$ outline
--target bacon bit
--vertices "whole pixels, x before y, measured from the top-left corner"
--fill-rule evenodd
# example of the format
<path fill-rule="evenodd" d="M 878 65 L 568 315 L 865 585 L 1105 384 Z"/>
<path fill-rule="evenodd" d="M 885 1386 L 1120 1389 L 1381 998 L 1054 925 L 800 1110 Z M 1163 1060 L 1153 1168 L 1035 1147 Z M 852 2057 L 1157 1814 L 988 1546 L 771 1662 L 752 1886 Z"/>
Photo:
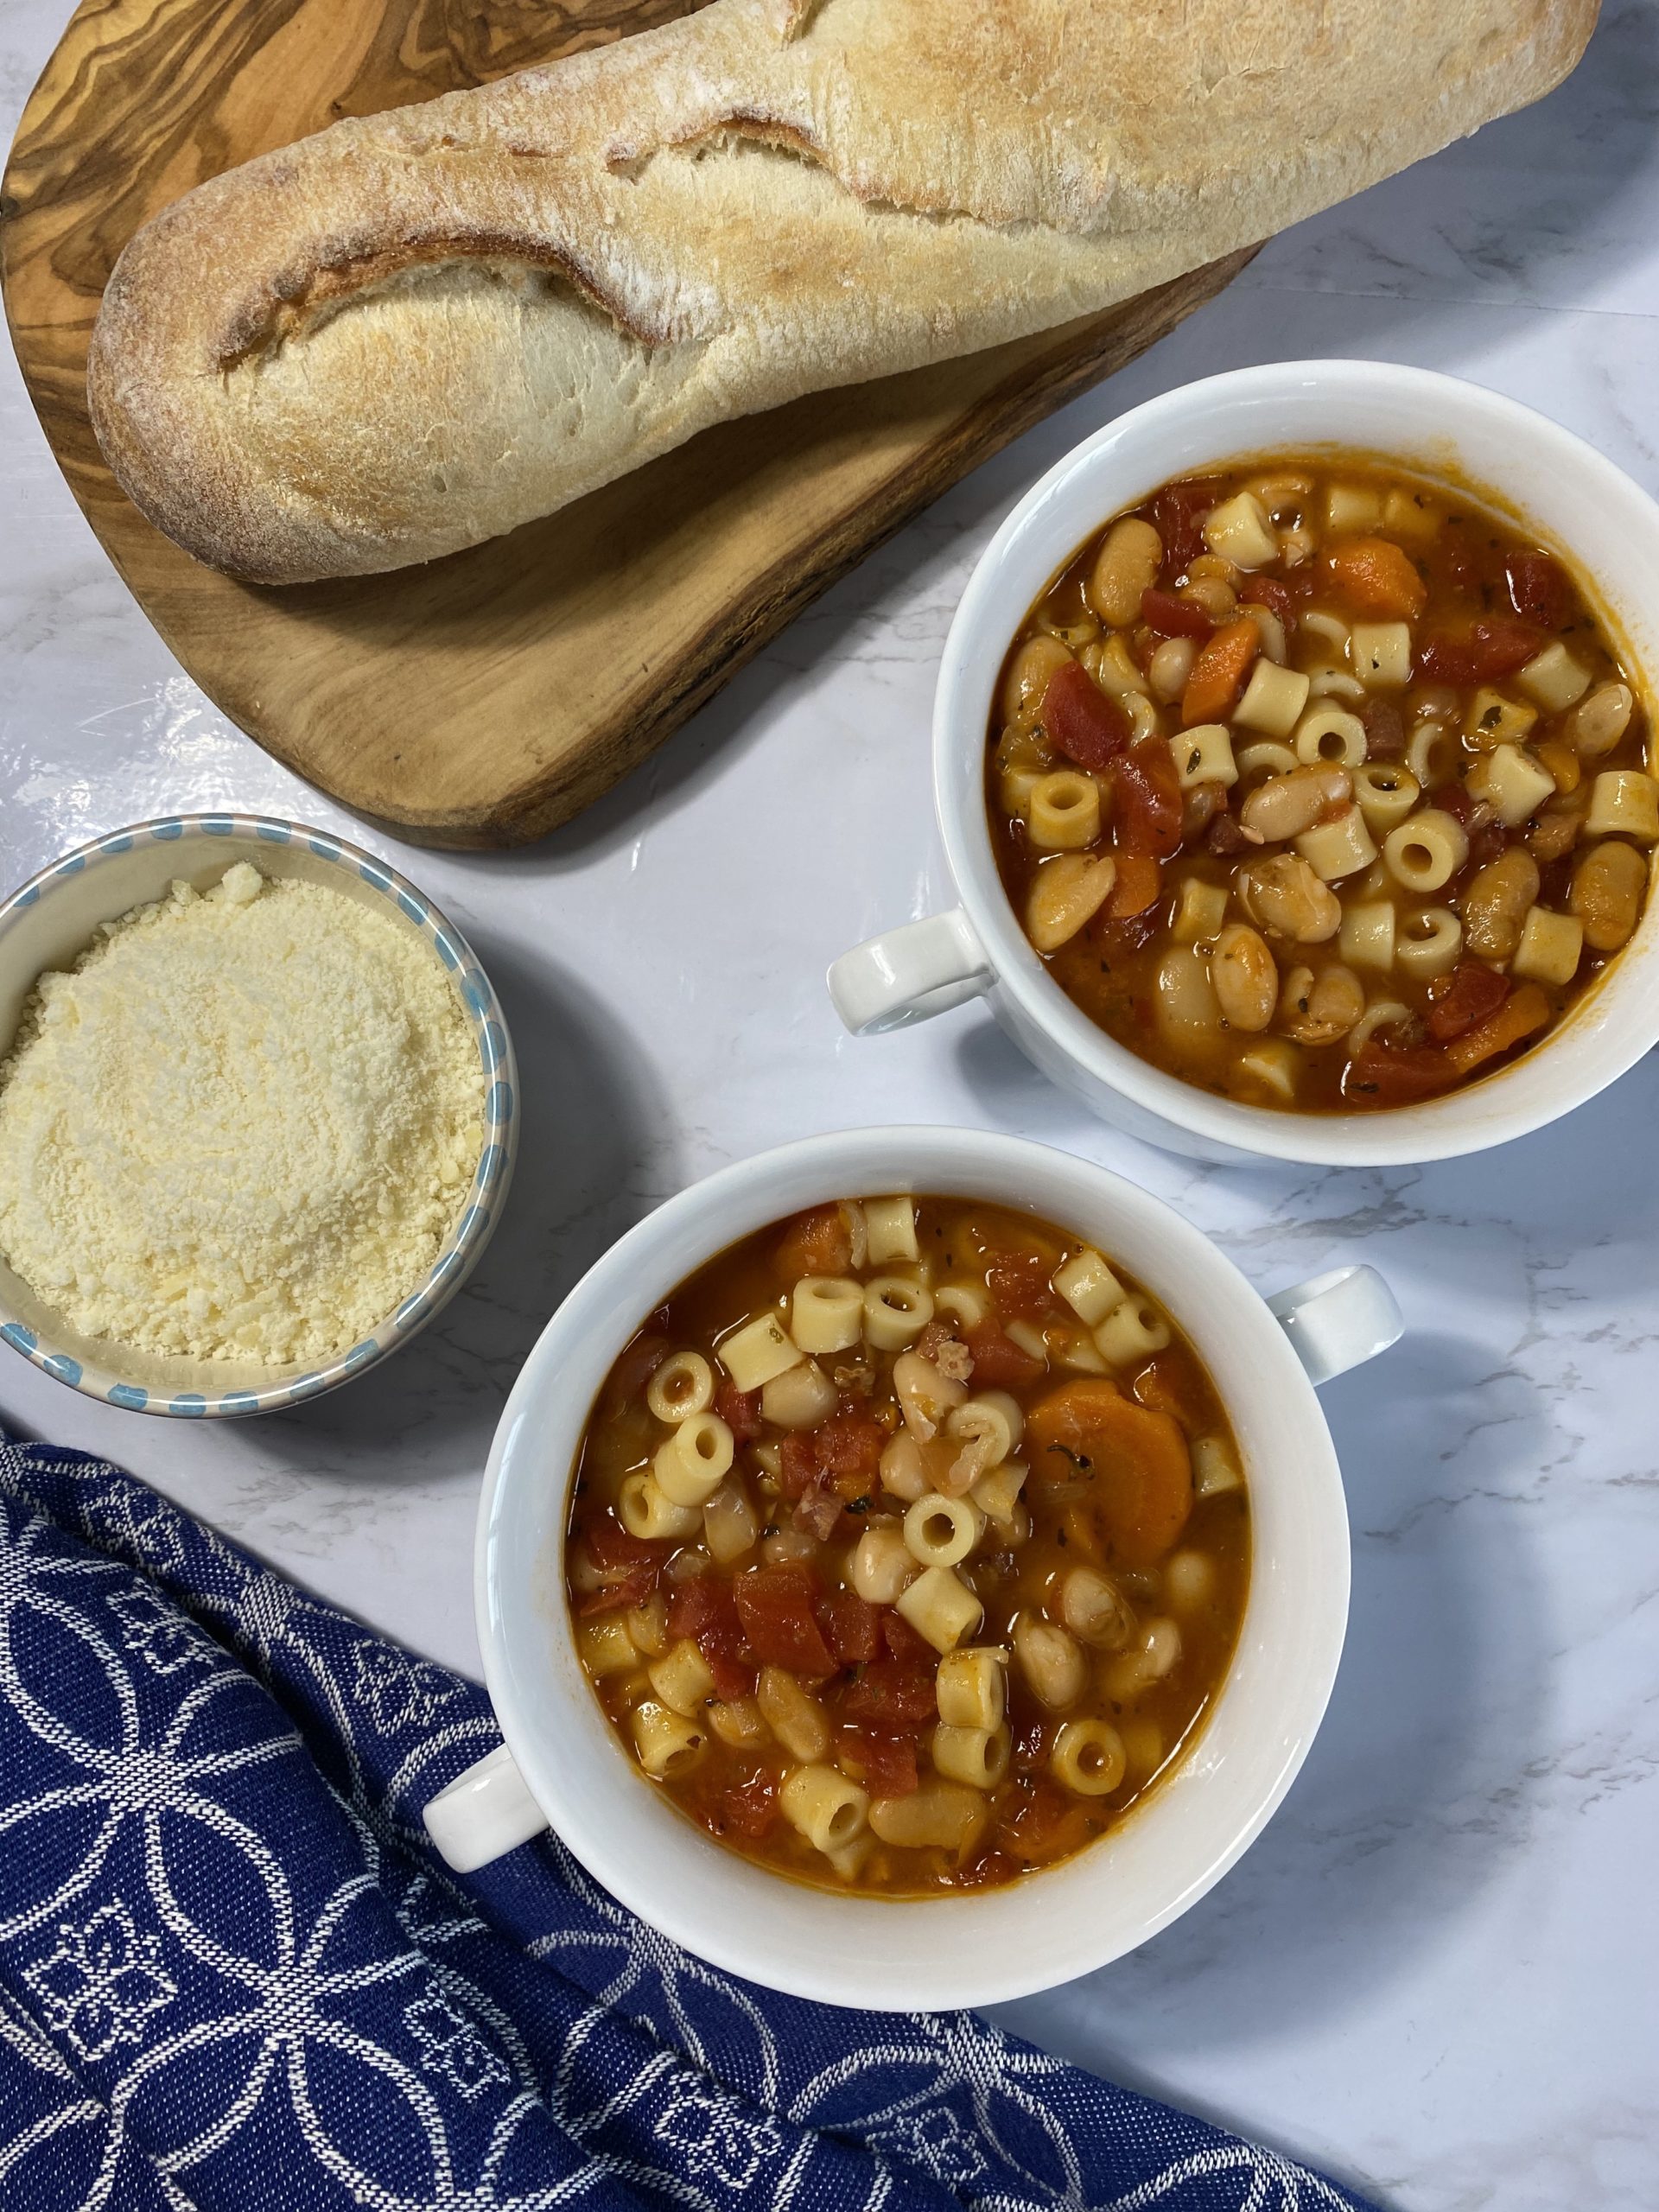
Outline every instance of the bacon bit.
<path fill-rule="evenodd" d="M 941 1375 L 948 1380 L 966 1383 L 971 1377 L 974 1370 L 972 1356 L 966 1345 L 954 1336 L 938 1348 L 934 1362 Z"/>
<path fill-rule="evenodd" d="M 837 1588 L 819 1601 L 818 1616 L 827 1644 L 838 1664 L 843 1667 L 866 1665 L 877 1659 L 882 1648 L 882 1611 L 849 1588 Z"/>
<path fill-rule="evenodd" d="M 1126 855 L 1147 853 L 1160 858 L 1173 855 L 1179 848 L 1182 837 L 1183 797 L 1169 741 L 1160 735 L 1151 735 L 1138 741 L 1112 762 L 1110 774 L 1117 807 L 1113 838 L 1121 869 Z"/>
<path fill-rule="evenodd" d="M 1528 982 L 1513 991 L 1501 1006 L 1475 1029 L 1449 1043 L 1445 1049 L 1447 1059 L 1458 1076 L 1465 1076 L 1485 1061 L 1508 1051 L 1549 1023 L 1551 1010 L 1548 998 L 1537 985 Z"/>
<path fill-rule="evenodd" d="M 1217 815 L 1210 825 L 1205 838 L 1206 849 L 1218 856 L 1230 857 L 1249 849 L 1253 842 L 1230 812 Z"/>
<path fill-rule="evenodd" d="M 1387 760 L 1400 758 L 1405 751 L 1406 741 L 1404 721 L 1398 707 L 1391 701 L 1374 698 L 1361 708 L 1359 718 L 1365 732 L 1367 760 Z"/>
<path fill-rule="evenodd" d="M 890 1732 L 912 1728 L 935 1717 L 937 1695 L 932 1666 L 883 1658 L 871 1662 L 846 1690 L 842 1700 L 842 1710 L 851 1720 L 871 1723 Z M 929 1662 L 935 1658 L 931 1647 L 924 1646 Z"/>
<path fill-rule="evenodd" d="M 774 1826 L 779 1812 L 772 1777 L 766 1769 L 756 1769 L 727 1789 L 720 1800 L 721 1825 L 754 1841 L 763 1839 Z"/>
<path fill-rule="evenodd" d="M 1426 681 L 1459 685 L 1498 678 L 1513 673 L 1535 655 L 1547 639 L 1534 626 L 1504 615 L 1478 620 L 1464 634 L 1439 633 L 1424 639 L 1415 652 L 1415 673 Z"/>
<path fill-rule="evenodd" d="M 1325 567 L 1336 588 L 1355 609 L 1374 615 L 1415 620 L 1427 604 L 1427 587 L 1411 559 L 1399 545 L 1383 537 L 1363 537 L 1338 541 L 1325 554 Z"/>
<path fill-rule="evenodd" d="M 796 1217 L 784 1230 L 775 1255 L 777 1271 L 790 1284 L 806 1275 L 845 1275 L 852 1262 L 852 1243 L 846 1218 L 838 1205 L 831 1205 L 808 1211 Z"/>
<path fill-rule="evenodd" d="M 1503 563 L 1510 601 L 1517 616 L 1548 631 L 1560 631 L 1570 620 L 1573 612 L 1573 593 L 1569 581 L 1560 564 L 1549 555 L 1535 550 L 1510 552 Z"/>
<path fill-rule="evenodd" d="M 579 1534 L 578 1541 L 601 1579 L 600 1586 L 585 1592 L 575 1606 L 577 1615 L 583 1618 L 642 1602 L 655 1587 L 670 1548 L 666 1543 L 635 1538 L 607 1514 L 590 1520 Z"/>
<path fill-rule="evenodd" d="M 761 1393 L 758 1389 L 746 1393 L 739 1391 L 728 1379 L 721 1383 L 715 1398 L 714 1411 L 730 1427 L 735 1442 L 741 1445 L 753 1441 L 762 1433 L 764 1423 L 760 1409 Z"/>
<path fill-rule="evenodd" d="M 733 1583 L 736 1607 L 750 1650 L 760 1665 L 778 1665 L 810 1678 L 823 1678 L 835 1672 L 835 1663 L 817 1624 L 814 1607 L 817 1586 L 809 1570 L 801 1565 L 782 1564 L 747 1570 Z"/>
<path fill-rule="evenodd" d="M 1159 637 L 1166 639 L 1185 637 L 1201 641 L 1208 639 L 1216 626 L 1205 609 L 1195 601 L 1183 601 L 1173 593 L 1154 587 L 1143 591 L 1141 611 L 1143 623 Z"/>
<path fill-rule="evenodd" d="M 1183 722 L 1186 727 L 1226 720 L 1236 703 L 1246 677 L 1260 652 L 1261 633 L 1253 620 L 1244 617 L 1218 628 L 1198 652 L 1184 692 L 1181 705 Z"/>
<path fill-rule="evenodd" d="M 1212 480 L 1196 479 L 1167 484 L 1161 488 L 1149 504 L 1149 516 L 1163 543 L 1165 573 L 1178 576 L 1206 550 L 1202 524 L 1205 518 L 1222 496 L 1222 486 Z"/>
<path fill-rule="evenodd" d="M 1463 960 L 1447 975 L 1436 979 L 1429 987 L 1430 1008 L 1425 1021 L 1429 1037 L 1439 1045 L 1461 1036 L 1487 1019 L 1507 998 L 1510 987 L 1507 978 L 1478 960 Z"/>
<path fill-rule="evenodd" d="M 937 1656 L 926 1640 L 896 1610 L 883 1609 L 881 1618 L 882 1642 L 888 1656 L 894 1662 L 906 1666 L 924 1665 L 931 1670 L 936 1665 Z"/>
<path fill-rule="evenodd" d="M 989 1318 L 963 1332 L 972 1359 L 975 1380 L 983 1388 L 1018 1389 L 1038 1381 L 1045 1372 L 1045 1363 L 1017 1344 Z"/>
<path fill-rule="evenodd" d="M 1039 1254 L 1023 1251 L 1003 1251 L 994 1256 L 987 1269 L 987 1284 L 998 1313 L 1003 1319 L 1040 1320 L 1060 1311 L 1059 1302 L 1051 1286 L 1052 1263 Z"/>
<path fill-rule="evenodd" d="M 1128 745 L 1131 724 L 1118 702 L 1102 690 L 1078 662 L 1065 661 L 1050 678 L 1043 694 L 1041 717 L 1043 728 L 1056 749 L 1079 766 L 1093 773 L 1103 773 Z"/>
<path fill-rule="evenodd" d="M 641 1396 L 652 1375 L 668 1357 L 672 1347 L 667 1337 L 650 1334 L 639 1336 L 620 1353 L 607 1379 L 607 1395 L 611 1403 L 624 1405 Z"/>
<path fill-rule="evenodd" d="M 855 1726 L 838 1731 L 837 1745 L 849 1769 L 856 1769 L 856 1777 L 872 1796 L 887 1799 L 911 1795 L 919 1787 L 914 1741 L 902 1740 Z"/>
<path fill-rule="evenodd" d="M 822 1541 L 827 1540 L 834 1531 L 844 1511 L 844 1500 L 820 1474 L 793 1506 L 792 1525 Z"/>

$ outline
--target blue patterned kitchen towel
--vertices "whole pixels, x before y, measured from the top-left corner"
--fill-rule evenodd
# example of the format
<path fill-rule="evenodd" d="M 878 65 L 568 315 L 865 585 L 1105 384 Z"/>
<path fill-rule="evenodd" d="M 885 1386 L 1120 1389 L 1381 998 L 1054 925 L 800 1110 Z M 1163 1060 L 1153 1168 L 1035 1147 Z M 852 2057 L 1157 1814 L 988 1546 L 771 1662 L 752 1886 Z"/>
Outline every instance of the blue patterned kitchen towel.
<path fill-rule="evenodd" d="M 1358 2200 L 1274 2154 L 1053 2060 L 968 2016 L 857 2014 L 770 1995 L 700 1964 L 623 1911 L 550 1840 L 462 1881 L 446 1873 L 424 1843 L 421 1803 L 499 1738 L 483 1692 L 317 1602 L 107 1463 L 0 1437 L 0 2202 L 11 2212 L 530 2212 L 531 2208 L 876 2212 L 876 2208 L 1159 2208 L 1159 2212 L 1352 2212 Z"/>

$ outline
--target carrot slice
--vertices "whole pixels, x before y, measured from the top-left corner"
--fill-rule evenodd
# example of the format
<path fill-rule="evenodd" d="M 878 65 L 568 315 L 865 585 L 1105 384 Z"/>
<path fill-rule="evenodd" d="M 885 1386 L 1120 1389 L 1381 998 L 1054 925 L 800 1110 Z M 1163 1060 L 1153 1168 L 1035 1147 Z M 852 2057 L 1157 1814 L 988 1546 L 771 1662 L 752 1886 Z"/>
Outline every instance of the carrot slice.
<path fill-rule="evenodd" d="M 1108 919 L 1122 920 L 1141 913 L 1154 903 L 1160 893 L 1161 872 L 1159 860 L 1147 854 L 1122 853 L 1116 856 L 1116 875 L 1105 906 Z"/>
<path fill-rule="evenodd" d="M 1476 1028 L 1443 1046 L 1442 1050 L 1459 1075 L 1466 1075 L 1486 1060 L 1508 1050 L 1547 1025 L 1551 1018 L 1549 1001 L 1538 985 L 1526 982 L 1512 993 L 1495 1013 Z"/>
<path fill-rule="evenodd" d="M 1335 584 L 1351 605 L 1363 613 L 1415 620 L 1427 603 L 1427 585 L 1404 550 L 1390 541 L 1381 537 L 1360 537 L 1339 541 L 1326 554 L 1326 565 Z"/>
<path fill-rule="evenodd" d="M 1260 649 L 1261 634 L 1254 620 L 1244 618 L 1225 625 L 1207 639 L 1198 653 L 1182 696 L 1183 723 L 1188 727 L 1224 719 L 1236 702 L 1245 677 Z"/>
<path fill-rule="evenodd" d="M 1025 1447 L 1037 1484 L 1080 1484 L 1105 1541 L 1107 1554 L 1135 1567 L 1156 1563 L 1176 1541 L 1192 1507 L 1192 1478 L 1189 1451 L 1181 1430 L 1170 1414 L 1137 1404 L 1103 1378 L 1084 1378 L 1061 1385 L 1033 1406 L 1027 1415 Z"/>

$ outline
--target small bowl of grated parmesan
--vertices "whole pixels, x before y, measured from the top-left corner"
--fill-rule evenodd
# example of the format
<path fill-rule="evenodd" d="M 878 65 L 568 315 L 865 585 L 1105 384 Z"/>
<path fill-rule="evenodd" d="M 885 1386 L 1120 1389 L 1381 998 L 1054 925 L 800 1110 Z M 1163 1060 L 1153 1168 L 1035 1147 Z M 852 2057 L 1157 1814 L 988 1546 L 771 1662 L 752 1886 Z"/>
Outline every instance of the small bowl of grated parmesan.
<path fill-rule="evenodd" d="M 367 1370 L 417 1332 L 463 1283 L 490 1238 L 511 1182 L 517 1131 L 513 1052 L 496 995 L 463 937 L 416 888 L 380 860 L 327 833 L 268 817 L 214 812 L 150 821 L 99 837 L 47 868 L 0 906 L 0 1338 L 60 1381 L 124 1408 L 185 1417 L 226 1417 L 276 1409 L 311 1398 Z"/>

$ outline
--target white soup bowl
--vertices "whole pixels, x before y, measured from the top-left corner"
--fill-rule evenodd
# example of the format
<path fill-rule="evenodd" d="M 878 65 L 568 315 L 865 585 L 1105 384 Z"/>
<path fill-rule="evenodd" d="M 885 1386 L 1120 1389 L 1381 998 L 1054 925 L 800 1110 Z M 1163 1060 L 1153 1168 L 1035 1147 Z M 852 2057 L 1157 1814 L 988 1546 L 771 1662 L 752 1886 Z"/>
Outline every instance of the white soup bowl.
<path fill-rule="evenodd" d="M 1334 1678 L 1346 1619 L 1350 1551 L 1339 1469 L 1312 1382 L 1382 1350 L 1400 1333 L 1395 1302 L 1370 1268 L 1344 1268 L 1265 1302 L 1210 1242 L 1162 1204 L 1106 1171 L 1020 1139 L 948 1129 L 899 1127 L 811 1138 L 733 1166 L 682 1192 L 634 1228 L 582 1279 L 548 1324 L 515 1384 L 494 1440 L 480 1505 L 474 1590 L 486 1677 L 505 1742 L 430 1802 L 426 1824 L 449 1864 L 466 1872 L 552 1827 L 581 1863 L 626 1906 L 681 1945 L 738 1975 L 808 1998 L 867 2007 L 936 2008 L 1008 1999 L 1098 1967 L 1142 1942 L 1204 1896 L 1258 1834 L 1284 1795 L 1315 1736 Z M 895 1899 L 819 1890 L 766 1871 L 708 1836 L 645 1778 L 601 1708 L 577 1658 L 564 1592 L 564 1541 L 574 1467 L 592 1406 L 613 1363 L 647 1315 L 701 1266 L 740 1238 L 814 1204 L 895 1191 L 976 1198 L 1051 1219 L 1122 1262 L 1163 1305 L 1205 1362 L 1231 1420 L 1246 1471 L 1252 1512 L 1251 1580 L 1236 1656 L 1194 1745 L 1122 1824 L 1071 1860 L 1003 1887 L 943 1897 Z"/>
<path fill-rule="evenodd" d="M 1091 534 L 1168 480 L 1288 450 L 1334 456 L 1354 452 L 1428 474 L 1453 476 L 1567 556 L 1647 697 L 1659 660 L 1659 505 L 1616 467 L 1571 433 L 1514 401 L 1445 374 L 1379 363 L 1337 360 L 1270 365 L 1217 376 L 1167 392 L 1114 421 L 1058 462 L 1008 514 L 975 568 L 948 635 L 936 696 L 933 753 L 936 803 L 957 907 L 890 931 L 842 956 L 829 970 L 831 1000 L 856 1034 L 906 1026 L 985 995 L 1001 1025 L 1038 1067 L 1109 1122 L 1178 1153 L 1230 1162 L 1256 1155 L 1344 1166 L 1421 1162 L 1480 1150 L 1536 1130 L 1592 1097 L 1659 1042 L 1659 901 L 1651 900 L 1634 938 L 1548 1039 L 1497 1073 L 1429 1103 L 1385 1111 L 1294 1113 L 1227 1100 L 1163 1071 L 1118 1043 L 1061 991 L 1031 945 L 998 876 L 986 813 L 985 755 L 995 692 L 1007 651 L 1031 605 Z"/>

